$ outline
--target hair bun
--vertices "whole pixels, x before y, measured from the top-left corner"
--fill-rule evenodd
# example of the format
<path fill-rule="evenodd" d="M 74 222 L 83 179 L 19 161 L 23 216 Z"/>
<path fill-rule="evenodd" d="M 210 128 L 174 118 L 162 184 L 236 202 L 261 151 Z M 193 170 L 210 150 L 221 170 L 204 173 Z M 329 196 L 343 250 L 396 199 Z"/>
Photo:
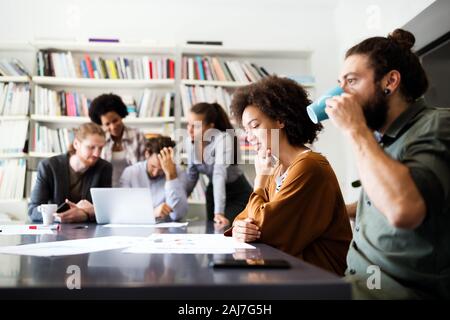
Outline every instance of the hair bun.
<path fill-rule="evenodd" d="M 414 35 L 410 32 L 402 29 L 395 29 L 392 33 L 388 35 L 388 39 L 395 41 L 396 43 L 405 49 L 410 50 L 412 50 L 411 49 L 415 43 L 415 39 Z"/>

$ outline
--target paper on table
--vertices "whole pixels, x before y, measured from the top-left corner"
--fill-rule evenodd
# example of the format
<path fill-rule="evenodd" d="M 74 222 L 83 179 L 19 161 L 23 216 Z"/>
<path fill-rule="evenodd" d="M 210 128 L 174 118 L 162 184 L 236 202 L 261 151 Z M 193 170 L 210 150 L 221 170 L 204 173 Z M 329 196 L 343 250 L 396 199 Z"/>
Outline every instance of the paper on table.
<path fill-rule="evenodd" d="M 168 223 L 147 224 L 109 224 L 103 225 L 103 227 L 110 228 L 179 228 L 184 227 L 188 225 L 188 222 L 166 222 Z"/>
<path fill-rule="evenodd" d="M 143 241 L 135 245 L 124 250 L 125 253 L 160 253 L 183 254 L 229 254 L 234 253 L 236 249 L 255 249 L 255 247 L 246 243 L 239 242 L 233 238 L 218 234 L 152 234 Z"/>
<path fill-rule="evenodd" d="M 36 235 L 53 234 L 53 231 L 49 228 L 43 228 L 31 229 L 30 230 L 29 225 L 0 225 L 0 235 Z"/>
<path fill-rule="evenodd" d="M 73 255 L 109 250 L 127 248 L 145 240 L 147 238 L 138 237 L 116 236 L 110 236 L 108 237 L 102 237 L 86 239 L 69 240 L 39 243 L 23 245 L 0 247 L 0 253 L 9 254 L 26 255 L 46 257 L 52 256 Z"/>

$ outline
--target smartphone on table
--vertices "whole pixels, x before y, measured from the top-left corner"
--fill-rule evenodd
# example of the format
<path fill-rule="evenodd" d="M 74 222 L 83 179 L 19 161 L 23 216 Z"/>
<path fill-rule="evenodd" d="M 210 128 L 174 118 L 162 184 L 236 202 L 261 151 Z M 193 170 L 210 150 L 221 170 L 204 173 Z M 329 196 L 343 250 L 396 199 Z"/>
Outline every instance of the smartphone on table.
<path fill-rule="evenodd" d="M 68 205 L 66 202 L 63 202 L 63 203 L 59 205 L 56 211 L 57 213 L 61 213 L 66 211 L 70 209 L 69 203 Z"/>
<path fill-rule="evenodd" d="M 239 260 L 233 259 L 218 259 L 210 262 L 210 266 L 214 268 L 245 268 L 268 269 L 287 269 L 292 267 L 286 260 L 278 259 L 237 259 Z"/>

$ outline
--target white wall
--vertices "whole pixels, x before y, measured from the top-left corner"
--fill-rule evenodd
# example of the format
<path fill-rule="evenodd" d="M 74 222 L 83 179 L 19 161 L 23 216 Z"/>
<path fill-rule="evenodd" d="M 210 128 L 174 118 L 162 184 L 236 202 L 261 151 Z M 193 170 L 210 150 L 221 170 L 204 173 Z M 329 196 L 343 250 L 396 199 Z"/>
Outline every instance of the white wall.
<path fill-rule="evenodd" d="M 416 0 L 412 3 L 408 0 L 361 0 L 310 0 L 306 1 L 286 0 L 132 0 L 125 1 L 97 0 L 0 0 L 0 42 L 37 40 L 41 39 L 86 40 L 90 37 L 112 37 L 127 41 L 156 40 L 154 41 L 182 43 L 187 40 L 219 40 L 230 46 L 243 46 L 292 48 L 313 50 L 312 69 L 317 81 L 317 93 L 335 85 L 343 55 L 346 48 L 369 35 L 378 34 L 384 35 L 395 27 L 400 27 L 434 0 Z M 348 187 L 355 175 L 351 155 L 345 142 L 335 128 L 327 122 L 317 144 L 317 149 L 326 155 L 334 167 L 347 199 L 354 199 L 356 193 Z M 373 23 L 374 10 L 379 13 L 380 23 Z"/>
<path fill-rule="evenodd" d="M 418 15 L 408 22 L 405 26 L 408 30 L 412 31 L 416 37 L 416 49 L 421 49 L 445 34 L 450 30 L 450 21 L 449 17 L 450 9 L 450 1 L 446 0 L 436 0 L 433 4 L 429 6 Z"/>

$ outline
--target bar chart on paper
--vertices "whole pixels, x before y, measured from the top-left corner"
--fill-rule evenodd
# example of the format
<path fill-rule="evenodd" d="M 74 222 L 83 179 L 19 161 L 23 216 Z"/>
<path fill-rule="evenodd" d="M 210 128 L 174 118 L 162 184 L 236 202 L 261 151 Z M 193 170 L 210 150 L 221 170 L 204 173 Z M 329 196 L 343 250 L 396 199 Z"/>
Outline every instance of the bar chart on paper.
<path fill-rule="evenodd" d="M 153 253 L 189 254 L 232 254 L 238 249 L 255 249 L 254 246 L 244 243 L 239 242 L 233 238 L 227 237 L 221 234 L 153 234 L 136 245 L 124 250 L 124 253 L 140 253 L 144 254 Z"/>

